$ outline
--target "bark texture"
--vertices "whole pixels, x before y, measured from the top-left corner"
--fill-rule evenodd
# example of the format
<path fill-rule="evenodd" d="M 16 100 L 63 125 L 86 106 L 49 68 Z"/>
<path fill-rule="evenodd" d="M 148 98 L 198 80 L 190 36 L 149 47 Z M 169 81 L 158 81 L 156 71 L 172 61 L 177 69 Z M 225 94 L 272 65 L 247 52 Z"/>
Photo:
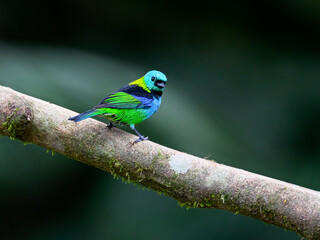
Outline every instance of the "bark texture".
<path fill-rule="evenodd" d="M 109 172 L 128 181 L 137 183 L 174 198 L 182 205 L 187 207 L 208 208 L 217 208 L 252 217 L 298 233 L 308 239 L 320 239 L 320 193 L 315 191 L 284 182 L 206 160 L 159 145 L 150 141 L 144 141 L 132 146 L 132 142 L 138 137 L 118 129 L 107 130 L 105 123 L 90 119 L 77 123 L 66 120 L 77 113 L 56 105 L 23 94 L 6 87 L 0 86 L 0 134 L 19 140 L 36 144 L 74 159 Z"/>

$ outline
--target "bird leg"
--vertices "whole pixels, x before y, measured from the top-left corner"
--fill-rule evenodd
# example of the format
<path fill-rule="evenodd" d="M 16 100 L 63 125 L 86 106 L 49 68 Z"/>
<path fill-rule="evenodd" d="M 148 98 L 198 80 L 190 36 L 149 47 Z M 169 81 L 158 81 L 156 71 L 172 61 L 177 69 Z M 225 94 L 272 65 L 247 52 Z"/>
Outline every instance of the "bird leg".
<path fill-rule="evenodd" d="M 149 137 L 145 137 L 140 134 L 135 128 L 133 124 L 130 124 L 130 127 L 136 132 L 139 137 L 139 139 L 135 140 L 133 143 L 133 145 L 141 141 L 147 140 L 148 138 Z"/>
<path fill-rule="evenodd" d="M 110 129 L 113 127 L 116 127 L 112 122 L 111 120 L 108 125 L 107 123 L 107 128 Z"/>

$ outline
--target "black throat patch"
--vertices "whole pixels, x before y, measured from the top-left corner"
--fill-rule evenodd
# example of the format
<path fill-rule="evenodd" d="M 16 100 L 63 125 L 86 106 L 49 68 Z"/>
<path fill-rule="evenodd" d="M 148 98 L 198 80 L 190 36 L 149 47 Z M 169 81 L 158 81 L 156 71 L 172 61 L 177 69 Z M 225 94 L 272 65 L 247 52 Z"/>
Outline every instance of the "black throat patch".
<path fill-rule="evenodd" d="M 152 90 L 151 93 L 153 96 L 159 99 L 162 95 L 164 93 L 162 91 L 158 91 Z"/>

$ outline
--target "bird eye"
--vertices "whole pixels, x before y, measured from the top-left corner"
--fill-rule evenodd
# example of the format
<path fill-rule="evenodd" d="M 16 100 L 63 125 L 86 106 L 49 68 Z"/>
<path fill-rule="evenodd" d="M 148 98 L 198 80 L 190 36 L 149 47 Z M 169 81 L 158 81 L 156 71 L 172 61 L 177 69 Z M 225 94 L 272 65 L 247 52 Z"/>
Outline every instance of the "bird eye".
<path fill-rule="evenodd" d="M 153 75 L 151 78 L 152 81 L 155 81 L 156 79 Z"/>

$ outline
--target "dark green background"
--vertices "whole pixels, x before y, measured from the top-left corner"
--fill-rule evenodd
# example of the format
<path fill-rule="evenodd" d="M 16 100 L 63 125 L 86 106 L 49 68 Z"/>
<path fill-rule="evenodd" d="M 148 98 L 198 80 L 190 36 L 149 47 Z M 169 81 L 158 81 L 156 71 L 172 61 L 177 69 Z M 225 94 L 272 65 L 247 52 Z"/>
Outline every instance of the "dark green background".
<path fill-rule="evenodd" d="M 202 157 L 316 190 L 320 189 L 320 127 L 320 5 L 318 1 L 214 1 L 210 3 L 192 2 L 173 3 L 168 1 L 39 1 L 0 0 L 0 84 L 79 112 L 89 109 L 110 93 L 152 69 L 160 70 L 167 75 L 168 81 L 161 108 L 156 115 L 136 127 L 155 142 Z M 298 235 L 247 217 L 219 210 L 191 209 L 180 208 L 176 201 L 113 179 L 109 174 L 56 154 L 46 153 L 46 149 L 10 140 L 5 137 L 0 139 L 0 239 L 299 239 Z"/>

